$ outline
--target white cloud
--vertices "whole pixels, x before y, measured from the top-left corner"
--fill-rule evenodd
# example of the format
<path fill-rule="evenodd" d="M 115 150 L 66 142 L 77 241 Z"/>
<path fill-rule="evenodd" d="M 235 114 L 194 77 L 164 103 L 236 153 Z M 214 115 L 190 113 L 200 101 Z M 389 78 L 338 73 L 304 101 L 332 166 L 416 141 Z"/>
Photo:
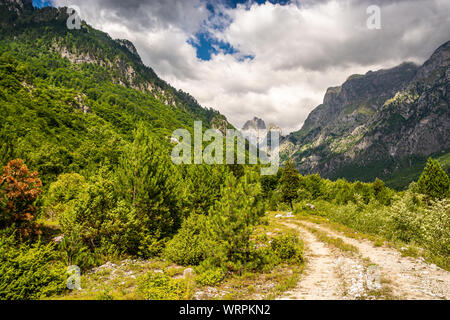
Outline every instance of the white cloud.
<path fill-rule="evenodd" d="M 327 87 L 341 84 L 349 75 L 393 66 L 405 60 L 422 62 L 441 44 L 448 40 L 450 3 L 446 0 L 390 1 L 348 0 L 298 1 L 284 6 L 267 3 L 262 5 L 241 5 L 234 9 L 216 6 L 224 15 L 209 21 L 205 2 L 200 0 L 176 1 L 162 1 L 76 0 L 69 2 L 79 6 L 86 21 L 95 27 L 109 33 L 113 38 L 126 38 L 134 42 L 144 62 L 153 68 L 161 77 L 177 87 L 192 94 L 203 106 L 218 109 L 234 124 L 240 127 L 247 120 L 256 115 L 283 128 L 284 133 L 299 128 L 311 110 L 321 102 Z M 195 49 L 187 42 L 200 29 L 209 31 L 216 37 L 231 44 L 240 54 L 232 55 L 221 53 L 212 56 L 210 62 L 197 59 Z M 372 4 L 378 4 L 381 8 L 382 30 L 368 30 L 366 26 L 366 8 Z M 214 29 L 211 25 L 225 22 L 230 24 L 223 29 Z M 247 54 L 254 56 L 253 60 L 238 59 Z M 66 5 L 68 1 L 54 0 L 56 5 Z"/>

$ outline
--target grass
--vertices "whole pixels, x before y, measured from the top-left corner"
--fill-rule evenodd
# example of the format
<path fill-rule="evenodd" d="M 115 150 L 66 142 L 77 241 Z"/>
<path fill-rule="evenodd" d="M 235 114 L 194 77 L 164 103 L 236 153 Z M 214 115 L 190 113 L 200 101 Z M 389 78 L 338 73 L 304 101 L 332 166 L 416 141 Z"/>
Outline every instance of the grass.
<path fill-rule="evenodd" d="M 350 244 L 345 243 L 341 238 L 329 236 L 327 233 L 315 228 L 303 225 L 303 226 L 316 236 L 318 240 L 329 245 L 329 246 L 334 247 L 342 251 L 354 254 L 359 252 L 358 248 Z"/>
<path fill-rule="evenodd" d="M 82 290 L 68 291 L 65 295 L 52 297 L 51 299 L 66 300 L 140 300 L 145 298 L 138 289 L 140 281 L 147 273 L 162 273 L 174 279 L 181 279 L 186 268 L 161 259 L 156 258 L 148 260 L 122 260 L 112 261 L 113 264 L 104 265 L 90 270 L 81 276 L 81 284 Z M 195 275 L 193 284 L 190 288 L 188 299 L 193 299 L 196 293 L 201 297 L 214 300 L 227 299 L 235 300 L 242 299 L 273 299 L 295 286 L 300 278 L 304 267 L 304 263 L 296 263 L 286 262 L 271 268 L 267 272 L 255 271 L 245 271 L 241 273 L 229 273 L 222 282 L 215 286 L 201 286 L 195 283 Z M 255 236 L 274 236 L 288 232 L 290 229 L 274 219 L 267 219 L 265 223 L 259 225 L 255 231 Z"/>
<path fill-rule="evenodd" d="M 71 300 L 137 300 L 144 299 L 136 289 L 141 278 L 149 272 L 163 272 L 171 276 L 181 275 L 180 274 L 184 268 L 159 259 L 154 259 L 150 260 L 137 260 L 129 261 L 125 260 L 120 264 L 109 267 L 102 266 L 91 270 L 81 276 L 81 284 L 82 290 L 76 291 L 76 290 L 67 292 L 64 296 L 52 297 L 52 299 Z"/>

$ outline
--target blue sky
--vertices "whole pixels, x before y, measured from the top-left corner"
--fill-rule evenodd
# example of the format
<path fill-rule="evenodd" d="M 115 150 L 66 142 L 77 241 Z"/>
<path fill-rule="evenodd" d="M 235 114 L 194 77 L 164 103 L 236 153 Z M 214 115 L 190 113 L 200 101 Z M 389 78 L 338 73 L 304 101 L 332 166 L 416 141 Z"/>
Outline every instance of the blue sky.
<path fill-rule="evenodd" d="M 45 6 L 49 6 L 51 5 L 51 1 L 47 0 L 33 0 L 33 4 L 35 7 L 39 7 L 40 8 Z"/>

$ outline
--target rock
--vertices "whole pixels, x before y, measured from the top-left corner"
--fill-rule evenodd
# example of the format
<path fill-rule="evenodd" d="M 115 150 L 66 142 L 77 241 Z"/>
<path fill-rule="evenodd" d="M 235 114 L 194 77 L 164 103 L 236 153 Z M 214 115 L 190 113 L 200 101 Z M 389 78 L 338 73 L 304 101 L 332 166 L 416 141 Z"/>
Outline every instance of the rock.
<path fill-rule="evenodd" d="M 59 235 L 61 236 L 54 237 L 52 240 L 52 242 L 57 243 L 55 244 L 60 244 L 64 238 L 64 235 Z"/>
<path fill-rule="evenodd" d="M 305 205 L 311 209 L 311 210 L 315 210 L 316 209 L 314 205 L 309 203 L 308 203 Z"/>
<path fill-rule="evenodd" d="M 292 217 L 292 215 L 293 217 L 292 212 L 288 212 L 285 217 Z"/>
<path fill-rule="evenodd" d="M 193 269 L 191 268 L 186 268 L 183 273 L 183 278 L 186 279 L 191 279 L 194 275 L 195 273 Z"/>
<path fill-rule="evenodd" d="M 275 218 L 281 218 L 284 216 L 282 214 L 279 214 L 275 215 Z"/>
<path fill-rule="evenodd" d="M 173 137 L 170 138 L 170 143 L 174 144 L 178 144 L 179 142 L 179 140 Z"/>

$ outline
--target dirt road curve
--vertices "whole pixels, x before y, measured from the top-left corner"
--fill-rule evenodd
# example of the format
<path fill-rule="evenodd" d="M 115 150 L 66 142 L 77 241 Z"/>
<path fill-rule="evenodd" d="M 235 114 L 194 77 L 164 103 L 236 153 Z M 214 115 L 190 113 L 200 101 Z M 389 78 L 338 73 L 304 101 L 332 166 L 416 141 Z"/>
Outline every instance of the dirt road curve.
<path fill-rule="evenodd" d="M 396 249 L 385 247 L 376 247 L 368 240 L 353 239 L 322 225 L 318 225 L 307 221 L 291 221 L 287 219 L 284 224 L 297 231 L 305 244 L 306 269 L 296 288 L 286 293 L 281 299 L 420 299 L 450 299 L 450 273 L 432 264 L 426 263 L 422 260 L 409 257 L 403 257 Z M 352 253 L 333 247 L 326 243 L 319 241 L 315 233 L 311 232 L 311 228 L 325 232 L 329 237 L 342 239 L 345 244 L 349 244 L 357 248 L 357 252 Z"/>

